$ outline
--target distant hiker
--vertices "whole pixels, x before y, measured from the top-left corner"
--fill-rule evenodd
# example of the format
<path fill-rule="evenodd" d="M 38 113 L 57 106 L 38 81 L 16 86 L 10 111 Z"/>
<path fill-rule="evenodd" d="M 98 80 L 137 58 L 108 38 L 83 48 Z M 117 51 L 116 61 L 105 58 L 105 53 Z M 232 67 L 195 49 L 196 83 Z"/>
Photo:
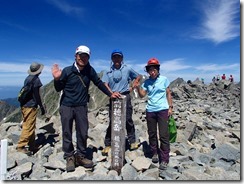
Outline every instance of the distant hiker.
<path fill-rule="evenodd" d="M 28 99 L 26 100 L 28 101 L 23 104 L 21 104 L 21 110 L 23 119 L 22 128 L 21 134 L 17 145 L 17 151 L 22 152 L 28 155 L 30 155 L 38 151 L 38 147 L 35 142 L 35 135 L 36 121 L 38 109 L 38 105 L 39 106 L 41 111 L 41 115 L 45 115 L 46 111 L 42 103 L 42 102 L 39 91 L 42 84 L 39 77 L 43 69 L 44 65 L 36 62 L 33 62 L 30 66 L 28 73 L 29 74 L 26 78 L 24 82 L 25 85 L 31 81 L 32 81 L 32 89 Z"/>
<path fill-rule="evenodd" d="M 226 78 L 225 74 L 222 75 L 222 80 L 225 80 Z"/>
<path fill-rule="evenodd" d="M 230 75 L 229 80 L 230 82 L 234 82 L 234 79 L 232 75 Z"/>
<path fill-rule="evenodd" d="M 159 170 L 165 170 L 169 161 L 170 146 L 169 137 L 168 123 L 169 117 L 172 113 L 173 107 L 171 94 L 169 86 L 170 83 L 167 77 L 160 75 L 159 70 L 160 72 L 160 65 L 159 61 L 155 58 L 151 58 L 147 63 L 146 68 L 147 73 L 149 74 L 149 78 L 145 80 L 141 87 L 137 86 L 138 93 L 141 98 L 148 95 L 148 99 L 146 107 L 146 116 L 148 132 L 149 140 L 149 144 L 153 155 L 152 158 L 152 162 L 155 163 L 160 162 Z M 160 147 L 158 144 L 158 134 L 159 135 Z M 156 133 L 158 128 L 159 133 L 160 134 Z"/>
<path fill-rule="evenodd" d="M 191 79 L 190 81 L 189 79 L 187 82 L 188 85 L 191 85 L 192 83 Z"/>
<path fill-rule="evenodd" d="M 132 113 L 133 111 L 131 102 L 130 89 L 130 81 L 133 81 L 133 86 L 132 88 L 139 83 L 140 79 L 140 75 L 131 68 L 123 63 L 123 54 L 121 50 L 116 49 L 112 51 L 111 56 L 111 61 L 112 59 L 110 70 L 105 72 L 102 78 L 103 81 L 111 93 L 112 92 L 117 92 L 123 95 L 126 95 L 126 127 L 128 139 L 130 145 L 130 149 L 133 150 L 138 148 L 139 144 L 139 143 L 136 142 L 135 129 L 134 123 L 132 119 Z M 112 101 L 110 100 L 109 110 L 110 112 L 110 120 L 109 125 L 106 131 L 105 139 L 104 141 L 105 147 L 102 151 L 102 155 L 107 155 L 110 150 L 111 146 L 111 119 Z"/>
<path fill-rule="evenodd" d="M 217 79 L 215 80 L 219 81 L 220 80 L 220 76 L 218 75 L 217 74 Z"/>
<path fill-rule="evenodd" d="M 201 78 L 201 81 L 203 85 L 204 83 L 204 78 Z"/>
<path fill-rule="evenodd" d="M 212 81 L 214 84 L 216 80 L 215 75 L 212 79 Z"/>
<path fill-rule="evenodd" d="M 60 112 L 62 127 L 63 147 L 64 155 L 64 159 L 66 159 L 66 171 L 70 172 L 75 170 L 75 166 L 82 166 L 88 168 L 93 168 L 93 162 L 86 157 L 87 142 L 88 134 L 88 108 L 89 96 L 88 92 L 91 80 L 103 93 L 105 93 L 107 96 L 115 98 L 120 97 L 120 95 L 115 93 L 110 92 L 98 76 L 94 68 L 90 65 L 89 61 L 90 55 L 90 49 L 86 46 L 81 45 L 77 48 L 75 52 L 75 61 L 72 66 L 65 67 L 62 71 L 57 64 L 54 64 L 52 70 L 52 74 L 54 78 L 54 86 L 57 92 L 63 91 L 60 103 Z M 72 135 L 73 121 L 75 122 L 76 136 L 76 150 L 72 141 Z"/>

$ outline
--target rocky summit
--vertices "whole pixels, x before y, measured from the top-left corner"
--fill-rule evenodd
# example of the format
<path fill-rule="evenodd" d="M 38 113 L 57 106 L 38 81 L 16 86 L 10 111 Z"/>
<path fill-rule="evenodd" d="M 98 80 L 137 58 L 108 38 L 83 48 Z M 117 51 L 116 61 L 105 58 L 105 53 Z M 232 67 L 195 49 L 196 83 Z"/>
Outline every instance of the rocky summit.
<path fill-rule="evenodd" d="M 95 164 L 94 168 L 88 169 L 81 166 L 75 168 L 74 172 L 65 172 L 66 162 L 63 158 L 62 145 L 62 132 L 60 118 L 58 112 L 59 94 L 52 91 L 53 83 L 49 84 L 50 88 L 44 88 L 44 99 L 49 115 L 46 119 L 38 115 L 36 131 L 36 141 L 41 147 L 34 155 L 30 156 L 16 151 L 16 147 L 21 131 L 21 121 L 16 122 L 10 121 L 2 121 L 0 125 L 0 139 L 7 139 L 8 143 L 7 173 L 6 180 L 93 180 L 99 181 L 104 180 L 206 180 L 232 180 L 241 181 L 240 132 L 240 84 L 234 84 L 227 81 L 219 81 L 214 84 L 204 84 L 199 80 L 185 82 L 182 78 L 178 78 L 169 85 L 172 92 L 173 104 L 173 116 L 176 122 L 177 128 L 177 137 L 176 142 L 170 144 L 170 161 L 166 170 L 159 170 L 159 164 L 152 163 L 148 140 L 147 127 L 145 117 L 145 109 L 147 97 L 142 99 L 138 98 L 136 91 L 132 91 L 133 117 L 136 130 L 136 135 L 140 145 L 138 149 L 131 151 L 126 147 L 125 152 L 125 162 L 120 173 L 111 169 L 111 153 L 104 157 L 101 152 L 104 147 L 104 142 L 105 132 L 109 122 L 108 111 L 108 99 L 103 94 L 90 88 L 91 100 L 91 104 L 89 104 L 89 127 L 87 156 L 92 159 Z M 76 142 L 76 133 L 74 129 L 73 137 L 73 141 Z"/>

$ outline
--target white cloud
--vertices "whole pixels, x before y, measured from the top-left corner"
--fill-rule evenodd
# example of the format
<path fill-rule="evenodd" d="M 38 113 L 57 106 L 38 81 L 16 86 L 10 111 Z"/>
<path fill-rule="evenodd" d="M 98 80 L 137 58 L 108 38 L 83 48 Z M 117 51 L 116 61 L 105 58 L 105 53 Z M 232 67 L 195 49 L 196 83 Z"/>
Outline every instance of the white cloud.
<path fill-rule="evenodd" d="M 53 5 L 63 12 L 67 14 L 73 14 L 80 15 L 83 11 L 84 10 L 80 7 L 70 5 L 69 2 L 68 2 L 64 0 L 47 0 L 48 3 Z"/>
<path fill-rule="evenodd" d="M 10 62 L 0 62 L 0 73 L 23 73 L 23 74 L 27 73 L 28 70 L 33 60 L 29 61 L 26 60 L 26 62 L 19 61 L 18 63 Z M 61 69 L 68 65 L 70 65 L 74 62 L 73 61 L 69 59 L 65 60 L 49 59 L 51 60 L 39 59 L 34 59 L 34 61 L 44 64 L 44 68 L 42 73 L 46 73 L 50 72 L 53 64 L 55 63 L 59 64 L 59 65 Z"/>
<path fill-rule="evenodd" d="M 101 59 L 97 59 L 95 60 L 91 60 L 90 63 L 92 67 L 97 71 L 95 72 L 99 72 L 98 73 L 104 70 L 108 70 L 110 66 L 110 61 L 108 60 Z"/>
<path fill-rule="evenodd" d="M 202 65 L 195 67 L 197 70 L 206 71 L 216 71 L 231 70 L 238 70 L 240 67 L 240 65 L 238 64 L 225 65 L 213 64 L 209 64 L 207 65 Z"/>
<path fill-rule="evenodd" d="M 176 58 L 171 60 L 161 61 L 160 72 L 163 75 L 169 78 L 170 81 L 172 81 L 179 77 L 185 80 L 195 80 L 197 77 L 205 79 L 205 82 L 210 82 L 213 76 L 225 73 L 228 77 L 230 73 L 235 76 L 235 81 L 240 81 L 240 64 L 234 63 L 229 65 L 224 63 L 220 65 L 221 64 L 209 64 L 194 66 L 187 64 L 186 63 L 185 59 L 180 58 Z M 14 63 L 8 62 L 0 62 L 0 76 L 1 80 L 0 82 L 0 86 L 22 86 L 23 82 L 27 75 L 27 71 L 29 67 L 31 62 Z M 63 61 L 55 59 L 45 60 L 37 60 L 36 61 L 44 64 L 44 68 L 40 77 L 43 84 L 44 85 L 50 82 L 53 78 L 51 72 L 52 65 L 55 63 L 58 63 L 61 69 L 72 64 L 73 63 L 72 59 L 63 60 Z M 91 60 L 90 63 L 95 69 L 98 73 L 104 70 L 109 70 L 111 60 L 98 59 L 96 60 Z M 133 60 L 126 60 L 125 64 L 133 68 L 137 72 L 144 75 L 148 74 L 144 71 L 146 63 L 141 63 L 137 61 Z"/>
<path fill-rule="evenodd" d="M 191 68 L 192 68 L 192 66 L 184 64 L 184 59 L 180 58 L 176 58 L 176 59 L 164 61 L 160 62 L 160 67 L 161 73 L 168 73 L 174 71 L 185 70 Z M 109 60 L 95 60 L 91 62 L 91 65 L 95 68 L 97 72 L 99 72 L 103 70 L 109 70 L 109 68 L 111 65 L 111 61 Z M 127 65 L 132 68 L 137 72 L 141 74 L 146 74 L 145 69 L 146 63 L 140 63 L 137 61 L 130 60 L 126 60 L 125 63 Z"/>
<path fill-rule="evenodd" d="M 22 84 L 24 80 L 27 76 L 28 74 L 27 72 L 30 66 L 30 63 L 32 62 L 20 63 L 0 62 L 0 76 L 1 80 L 0 82 L 0 86 L 13 86 L 18 85 L 16 86 L 22 85 Z M 44 68 L 40 76 L 44 85 L 50 82 L 53 78 L 51 72 L 52 65 L 57 62 L 62 70 L 67 64 L 67 63 L 55 60 L 51 61 L 50 60 L 46 60 L 44 63 L 43 60 L 39 62 L 44 64 Z M 69 65 L 73 63 L 71 62 L 70 62 Z M 45 63 L 49 63 L 50 64 L 45 64 Z"/>
<path fill-rule="evenodd" d="M 112 65 L 111 62 L 111 60 L 98 59 L 90 61 L 91 66 L 93 66 L 98 73 L 104 70 L 109 70 Z M 130 60 L 125 60 L 124 63 L 128 66 L 132 68 L 137 72 L 141 74 L 144 74 L 145 73 L 144 68 L 145 70 L 145 64 L 140 64 L 136 61 Z"/>
<path fill-rule="evenodd" d="M 198 35 L 194 35 L 194 38 L 201 39 L 205 39 L 210 40 L 217 44 L 231 40 L 239 36 L 240 24 L 238 19 L 240 6 L 240 2 L 239 1 L 229 0 L 209 0 L 208 2 L 204 1 L 205 5 L 202 7 L 204 7 L 203 11 L 204 15 L 203 20 L 200 27 L 198 31 Z"/>
<path fill-rule="evenodd" d="M 163 61 L 161 64 L 160 69 L 167 73 L 168 72 L 174 71 L 183 70 L 191 68 L 191 66 L 190 65 L 186 65 L 183 63 L 184 59 L 180 58 L 175 59 L 166 61 Z"/>
<path fill-rule="evenodd" d="M 16 73 L 24 73 L 24 72 L 26 73 L 30 65 L 31 64 L 21 63 L 23 64 L 13 63 L 6 63 L 2 62 L 4 63 L 0 63 L 0 72 Z"/>
<path fill-rule="evenodd" d="M 13 23 L 9 21 L 1 20 L 0 19 L 0 23 L 4 24 L 10 27 L 19 29 L 20 30 L 28 32 L 31 31 L 29 29 L 19 24 Z"/>

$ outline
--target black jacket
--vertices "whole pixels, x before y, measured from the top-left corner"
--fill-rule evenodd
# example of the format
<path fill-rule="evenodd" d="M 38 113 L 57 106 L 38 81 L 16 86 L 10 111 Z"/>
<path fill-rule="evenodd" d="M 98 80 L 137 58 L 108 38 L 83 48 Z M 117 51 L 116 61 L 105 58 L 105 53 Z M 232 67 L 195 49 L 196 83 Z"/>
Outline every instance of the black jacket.
<path fill-rule="evenodd" d="M 54 80 L 54 86 L 57 92 L 63 91 L 60 103 L 61 105 L 70 106 L 68 107 L 76 106 L 80 106 L 87 105 L 89 98 L 88 89 L 89 91 L 90 81 L 91 81 L 104 93 L 110 97 L 112 95 L 111 93 L 104 84 L 97 74 L 93 67 L 88 63 L 84 68 L 84 69 L 79 72 L 78 72 L 76 67 L 74 65 L 66 67 L 62 70 L 62 72 L 61 76 L 59 80 Z M 78 76 L 79 75 L 80 75 L 83 81 L 83 83 Z"/>
<path fill-rule="evenodd" d="M 38 75 L 32 76 L 34 75 L 29 75 L 25 80 L 24 84 L 25 84 L 29 82 L 35 77 L 37 78 L 33 80 L 32 94 L 28 97 L 27 103 L 23 104 L 21 104 L 21 106 L 28 107 L 30 107 L 37 108 L 39 104 L 40 109 L 41 108 L 43 108 L 42 99 L 41 101 L 40 92 L 40 88 L 42 85 L 41 81 L 40 80 Z"/>

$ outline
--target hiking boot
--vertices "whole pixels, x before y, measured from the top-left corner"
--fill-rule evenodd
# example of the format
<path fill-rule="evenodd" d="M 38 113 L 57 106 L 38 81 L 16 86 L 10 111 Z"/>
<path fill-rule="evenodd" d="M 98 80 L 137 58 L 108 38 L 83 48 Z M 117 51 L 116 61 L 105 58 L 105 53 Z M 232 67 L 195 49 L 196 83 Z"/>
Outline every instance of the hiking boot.
<path fill-rule="evenodd" d="M 18 147 L 15 149 L 19 152 L 21 152 L 29 156 L 32 155 L 31 151 L 30 151 L 25 147 Z"/>
<path fill-rule="evenodd" d="M 166 170 L 167 168 L 168 163 L 164 162 L 162 162 L 159 167 L 160 170 Z"/>
<path fill-rule="evenodd" d="M 74 156 L 70 156 L 72 157 L 67 157 L 66 160 L 66 171 L 69 172 L 75 171 L 75 160 Z"/>
<path fill-rule="evenodd" d="M 75 165 L 78 166 L 82 166 L 86 168 L 92 168 L 93 166 L 93 162 L 90 160 L 82 156 L 78 155 L 76 155 L 75 158 Z"/>
<path fill-rule="evenodd" d="M 103 152 L 101 152 L 103 156 L 108 156 L 108 152 L 110 151 L 111 147 L 112 146 L 107 146 L 101 151 Z"/>
<path fill-rule="evenodd" d="M 158 163 L 159 160 L 158 155 L 159 154 L 154 154 L 152 158 L 152 162 L 154 163 Z"/>
<path fill-rule="evenodd" d="M 130 146 L 130 150 L 133 150 L 138 149 L 139 145 L 139 143 L 135 142 L 133 143 L 131 143 Z"/>

